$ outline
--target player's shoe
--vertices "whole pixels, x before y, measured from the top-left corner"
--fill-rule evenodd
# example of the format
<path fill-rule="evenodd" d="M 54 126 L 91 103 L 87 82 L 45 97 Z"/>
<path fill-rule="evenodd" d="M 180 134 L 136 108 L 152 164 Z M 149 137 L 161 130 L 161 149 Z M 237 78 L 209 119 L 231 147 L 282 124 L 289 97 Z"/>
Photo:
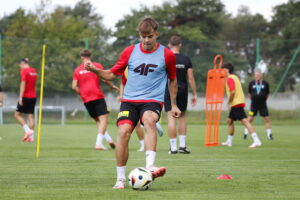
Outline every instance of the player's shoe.
<path fill-rule="evenodd" d="M 256 148 L 261 146 L 262 145 L 260 141 L 255 141 L 257 142 L 253 142 L 249 147 L 250 148 Z"/>
<path fill-rule="evenodd" d="M 189 149 L 186 147 L 180 147 L 178 151 L 179 153 L 186 154 L 190 154 L 191 153 Z"/>
<path fill-rule="evenodd" d="M 228 141 L 225 142 L 224 143 L 223 141 L 222 146 L 226 146 L 231 147 L 232 145 L 232 143 Z"/>
<path fill-rule="evenodd" d="M 125 179 L 117 179 L 116 183 L 113 187 L 113 189 L 125 189 L 126 181 Z"/>
<path fill-rule="evenodd" d="M 30 131 L 26 132 L 23 138 L 23 142 L 33 142 L 33 131 Z"/>
<path fill-rule="evenodd" d="M 164 132 L 162 127 L 161 126 L 159 122 L 157 122 L 156 125 L 158 133 L 158 134 L 160 137 L 163 136 Z"/>
<path fill-rule="evenodd" d="M 142 146 L 136 151 L 140 152 L 144 152 L 144 147 Z"/>
<path fill-rule="evenodd" d="M 244 134 L 243 137 L 244 140 L 247 140 L 248 134 Z"/>
<path fill-rule="evenodd" d="M 173 151 L 170 149 L 169 148 L 168 154 L 177 154 L 179 152 L 177 150 Z"/>
<path fill-rule="evenodd" d="M 96 145 L 95 148 L 97 150 L 101 150 L 99 151 L 106 150 L 107 150 L 107 148 L 103 146 L 99 145 Z"/>
<path fill-rule="evenodd" d="M 164 176 L 164 175 L 166 172 L 166 168 L 164 167 L 152 167 L 149 169 L 152 174 L 152 176 L 153 180 L 159 177 Z"/>
<path fill-rule="evenodd" d="M 110 142 L 108 142 L 108 143 L 112 149 L 115 149 L 116 147 L 115 143 L 112 141 Z"/>
<path fill-rule="evenodd" d="M 272 135 L 273 134 L 268 134 L 267 137 L 268 140 L 273 140 L 274 139 Z"/>

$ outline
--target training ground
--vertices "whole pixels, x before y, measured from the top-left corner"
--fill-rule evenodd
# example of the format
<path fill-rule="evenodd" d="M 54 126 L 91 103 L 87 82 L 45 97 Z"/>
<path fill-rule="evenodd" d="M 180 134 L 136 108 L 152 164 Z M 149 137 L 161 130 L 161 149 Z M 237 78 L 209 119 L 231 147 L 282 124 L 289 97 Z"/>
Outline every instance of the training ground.
<path fill-rule="evenodd" d="M 36 143 L 25 143 L 21 142 L 23 134 L 20 126 L 13 124 L 0 126 L 0 200 L 35 199 L 41 200 L 46 199 L 53 200 L 80 199 L 84 200 L 97 199 L 163 200 L 170 199 L 174 200 L 209 199 L 215 200 L 250 199 L 275 200 L 300 199 L 300 154 L 299 125 L 273 125 L 274 141 L 267 141 L 264 127 L 260 125 L 255 126 L 263 144 L 262 148 L 252 149 L 246 147 L 252 143 L 251 137 L 247 140 L 242 139 L 243 127 L 237 126 L 233 144 L 231 148 L 221 146 L 208 148 L 203 146 L 205 126 L 201 125 L 189 125 L 187 143 L 192 153 L 188 155 L 171 155 L 167 154 L 169 148 L 168 139 L 166 134 L 158 140 L 157 165 L 167 167 L 167 172 L 165 176 L 156 180 L 148 191 L 135 191 L 128 187 L 124 190 L 117 191 L 112 189 L 116 179 L 115 168 L 114 150 L 98 151 L 94 150 L 96 128 L 94 124 L 84 125 L 68 125 L 64 126 L 52 125 L 43 125 L 41 139 L 41 153 L 39 159 L 35 159 Z M 135 132 L 130 143 L 130 156 L 127 169 L 127 175 L 133 168 L 145 165 L 144 153 L 136 152 L 139 146 Z M 222 174 L 228 174 L 232 176 L 233 180 L 219 180 L 215 179 Z M 117 128 L 111 123 L 108 129 L 115 140 Z M 222 124 L 220 137 L 222 141 L 226 139 L 226 126 Z"/>

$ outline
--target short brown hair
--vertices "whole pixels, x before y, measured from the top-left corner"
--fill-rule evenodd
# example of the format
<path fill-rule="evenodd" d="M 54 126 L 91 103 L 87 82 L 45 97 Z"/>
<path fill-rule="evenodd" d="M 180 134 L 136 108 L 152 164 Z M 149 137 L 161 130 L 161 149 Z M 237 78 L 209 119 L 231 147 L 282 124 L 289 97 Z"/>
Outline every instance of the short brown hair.
<path fill-rule="evenodd" d="M 29 58 L 22 58 L 19 62 L 19 63 L 23 63 L 21 62 L 28 64 L 29 62 Z"/>
<path fill-rule="evenodd" d="M 89 58 L 93 55 L 92 54 L 88 49 L 85 49 L 81 51 L 80 54 L 81 57 Z"/>
<path fill-rule="evenodd" d="M 148 34 L 154 31 L 157 31 L 158 27 L 158 22 L 152 18 L 151 17 L 147 17 L 145 18 L 141 21 L 140 22 L 137 29 L 138 32 L 144 34 Z"/>
<path fill-rule="evenodd" d="M 177 46 L 181 44 L 182 44 L 182 40 L 180 36 L 178 35 L 174 35 L 170 38 L 169 43 L 169 44 L 173 46 Z"/>

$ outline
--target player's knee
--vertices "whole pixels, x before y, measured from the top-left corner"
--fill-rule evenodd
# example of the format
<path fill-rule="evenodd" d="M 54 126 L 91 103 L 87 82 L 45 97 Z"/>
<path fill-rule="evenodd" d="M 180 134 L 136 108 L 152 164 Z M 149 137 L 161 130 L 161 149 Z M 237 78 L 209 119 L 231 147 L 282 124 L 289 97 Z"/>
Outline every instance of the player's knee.
<path fill-rule="evenodd" d="M 231 119 L 227 119 L 227 123 L 228 125 L 232 125 L 233 124 L 233 120 Z"/>
<path fill-rule="evenodd" d="M 156 120 L 154 118 L 150 117 L 145 117 L 144 119 L 143 117 L 143 122 L 144 126 L 150 126 L 154 127 L 156 123 Z"/>
<path fill-rule="evenodd" d="M 128 130 L 120 128 L 119 131 L 119 133 L 118 134 L 120 139 L 125 140 L 129 140 L 130 136 L 130 132 Z"/>
<path fill-rule="evenodd" d="M 20 117 L 20 113 L 19 112 L 15 112 L 14 115 L 15 119 L 16 118 Z"/>

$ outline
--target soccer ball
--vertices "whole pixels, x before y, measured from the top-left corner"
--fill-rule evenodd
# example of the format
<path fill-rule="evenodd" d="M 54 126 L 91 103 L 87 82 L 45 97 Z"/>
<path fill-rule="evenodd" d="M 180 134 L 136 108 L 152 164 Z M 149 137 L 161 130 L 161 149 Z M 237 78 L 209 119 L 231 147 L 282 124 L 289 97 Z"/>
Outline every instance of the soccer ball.
<path fill-rule="evenodd" d="M 131 171 L 128 177 L 129 183 L 129 185 L 133 188 L 131 189 L 138 190 L 147 190 L 152 183 L 153 182 L 152 173 L 148 170 L 144 168 L 140 167 L 138 167 Z"/>

